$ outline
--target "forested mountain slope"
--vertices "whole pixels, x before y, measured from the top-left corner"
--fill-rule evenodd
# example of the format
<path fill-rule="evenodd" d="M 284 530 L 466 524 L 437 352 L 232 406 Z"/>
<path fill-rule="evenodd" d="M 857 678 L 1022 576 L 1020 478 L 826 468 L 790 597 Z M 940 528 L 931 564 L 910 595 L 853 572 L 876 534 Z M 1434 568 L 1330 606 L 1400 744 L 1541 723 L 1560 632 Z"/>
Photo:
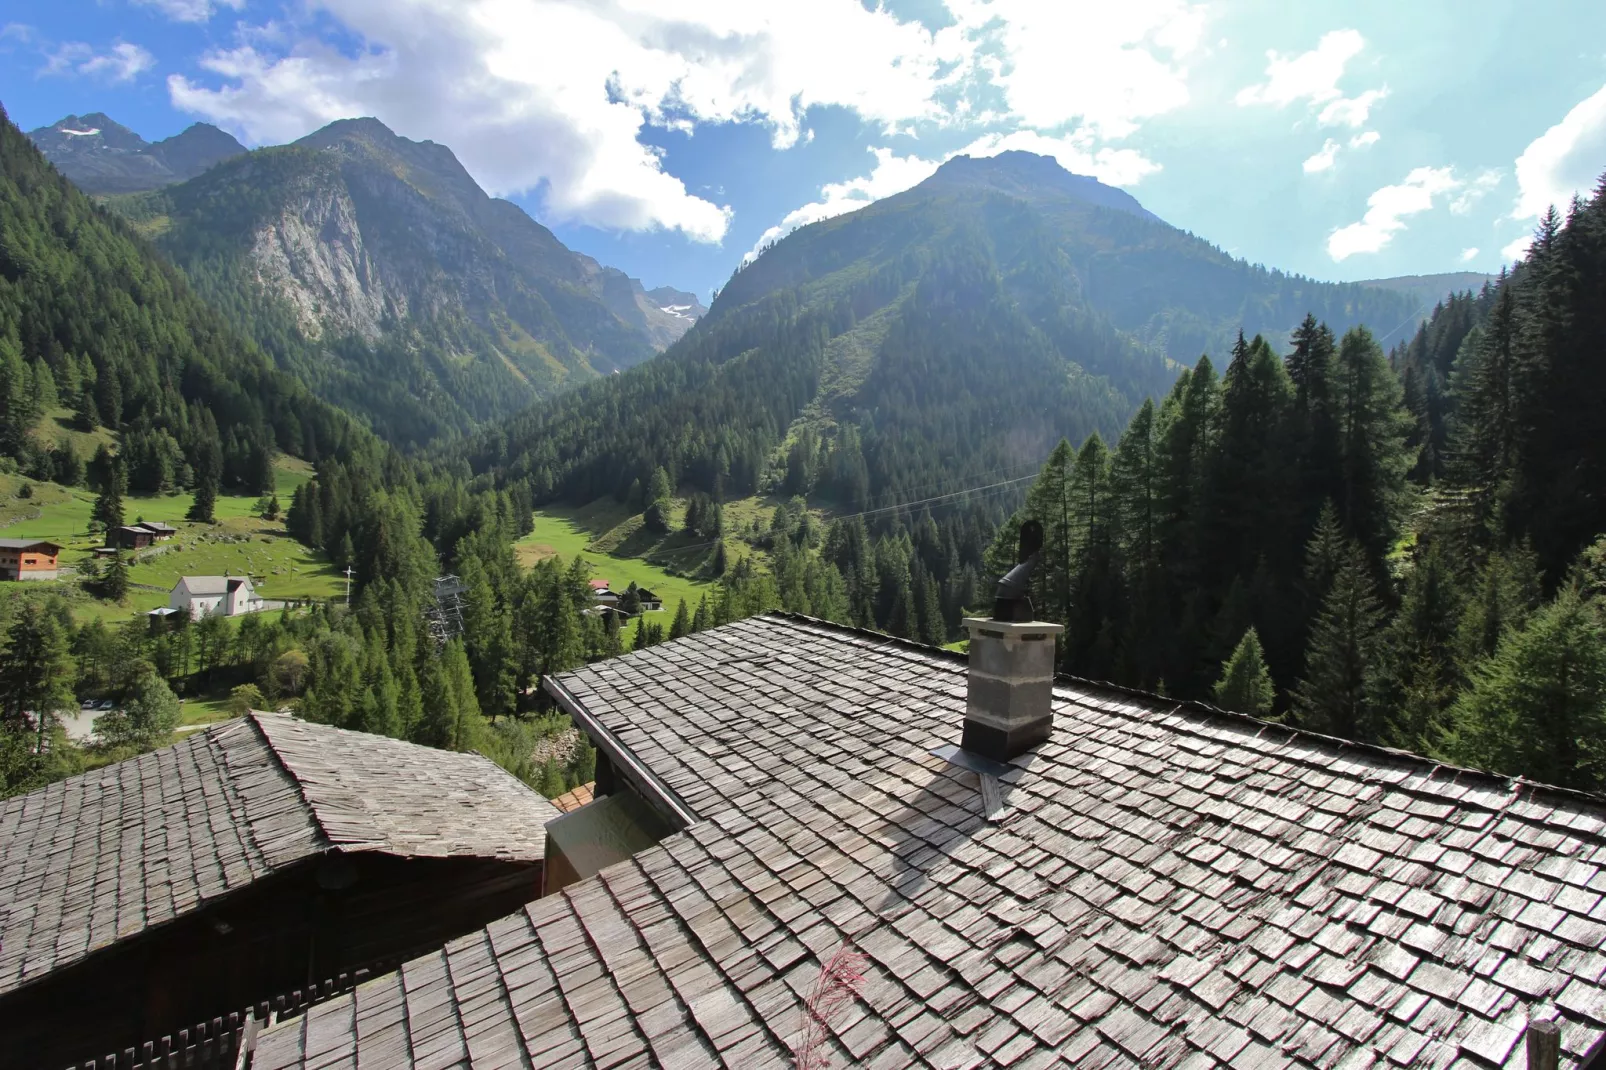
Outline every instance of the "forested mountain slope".
<path fill-rule="evenodd" d="M 554 388 L 638 364 L 683 335 L 701 310 L 693 300 L 666 309 L 645 293 L 639 282 L 570 250 L 515 205 L 486 196 L 445 146 L 398 137 L 375 119 L 337 121 L 292 145 L 263 149 L 225 162 L 190 182 L 113 202 L 189 274 L 199 291 L 322 395 L 364 417 L 383 435 L 399 443 L 418 443 L 517 411 Z"/>
<path fill-rule="evenodd" d="M 132 489 L 152 491 L 179 485 L 256 491 L 271 482 L 270 457 L 275 449 L 313 460 L 373 449 L 373 439 L 346 416 L 312 397 L 303 384 L 283 372 L 192 293 L 184 278 L 159 258 L 120 220 L 101 209 L 55 170 L 17 128 L 0 112 L 0 454 L 39 464 L 30 454 L 42 448 L 32 433 L 41 413 L 59 407 L 74 409 L 81 427 L 104 426 L 121 432 L 121 452 Z"/>
<path fill-rule="evenodd" d="M 473 461 L 531 477 L 537 498 L 557 494 L 579 501 L 626 488 L 662 464 L 676 481 L 735 496 L 764 486 L 778 446 L 789 444 L 783 486 L 859 506 L 986 481 L 987 475 L 1043 456 L 1061 436 L 1116 431 L 1144 397 L 1165 392 L 1179 367 L 1229 346 L 1240 325 L 1282 339 L 1310 312 L 1339 328 L 1364 320 L 1400 320 L 1411 311 L 1410 298 L 1385 291 L 1315 282 L 1249 266 L 1156 219 L 1128 195 L 1024 152 L 987 159 L 955 158 L 913 190 L 796 231 L 736 273 L 693 334 L 652 367 L 548 404 L 486 436 Z"/>
<path fill-rule="evenodd" d="M 901 200 L 949 199 L 957 206 L 1001 192 L 1030 205 L 1040 227 L 1063 254 L 1090 305 L 1104 313 L 1114 326 L 1189 366 L 1201 353 L 1225 353 L 1240 329 L 1284 344 L 1307 313 L 1341 331 L 1364 322 L 1382 333 L 1408 317 L 1414 307 L 1406 297 L 1356 284 L 1325 283 L 1250 264 L 1152 215 L 1129 195 L 1086 177 L 1068 174 L 1049 158 L 1011 151 L 988 159 L 954 158 L 919 186 L 884 203 L 889 211 Z"/>
<path fill-rule="evenodd" d="M 1561 219 L 1552 212 L 1513 275 L 1441 302 L 1428 322 L 1387 356 L 1365 328 L 1336 333 L 1311 319 L 1282 354 L 1261 338 L 1238 342 L 1220 375 L 1207 361 L 1187 372 L 1161 404 L 1142 408 L 1111 449 L 1097 438 L 1057 449 L 993 550 L 996 571 L 1018 522 L 1032 516 L 1048 531 L 1034 604 L 1067 627 L 1060 652 L 1063 669 L 1278 717 L 1314 730 L 1443 757 L 1448 761 L 1597 791 L 1606 781 L 1606 439 L 1599 433 L 1606 397 L 1606 190 Z"/>
<path fill-rule="evenodd" d="M 175 136 L 151 144 L 103 113 L 97 112 L 81 116 L 69 115 L 51 126 L 31 130 L 28 136 L 61 172 L 88 194 L 118 194 L 154 189 L 191 178 L 219 162 L 247 151 L 236 139 L 211 124 L 197 123 Z"/>

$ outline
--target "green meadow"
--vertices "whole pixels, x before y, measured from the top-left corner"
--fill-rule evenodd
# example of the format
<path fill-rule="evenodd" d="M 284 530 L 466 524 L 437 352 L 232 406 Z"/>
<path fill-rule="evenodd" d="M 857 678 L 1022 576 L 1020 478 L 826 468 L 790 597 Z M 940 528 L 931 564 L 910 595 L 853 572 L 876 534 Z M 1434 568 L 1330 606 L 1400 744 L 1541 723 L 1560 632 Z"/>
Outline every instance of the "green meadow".
<path fill-rule="evenodd" d="M 168 603 L 168 592 L 183 575 L 249 575 L 264 598 L 288 600 L 334 598 L 344 590 L 344 579 L 323 556 L 288 537 L 282 519 L 270 522 L 254 514 L 257 497 L 220 496 L 215 507 L 216 525 L 196 524 L 183 520 L 194 500 L 190 493 L 163 495 L 129 495 L 124 502 L 125 518 L 131 523 L 144 520 L 168 522 L 181 529 L 175 538 L 131 555 L 130 581 L 157 590 L 132 589 L 123 604 L 111 603 L 90 596 L 71 576 L 38 586 L 67 596 L 78 620 L 116 622 Z M 0 537 L 47 538 L 64 546 L 60 564 L 70 568 L 80 567 L 104 541 L 89 529 L 95 496 L 91 491 L 0 474 Z M 283 511 L 297 487 L 312 477 L 312 467 L 294 458 L 276 459 L 276 493 Z M 0 598 L 12 597 L 23 584 L 0 583 Z M 23 485 L 30 487 L 31 497 L 19 496 Z"/>
<path fill-rule="evenodd" d="M 568 560 L 578 554 L 591 566 L 592 578 L 607 580 L 614 590 L 622 592 L 632 581 L 659 596 L 665 605 L 665 624 L 681 598 L 687 601 L 689 609 L 694 609 L 700 597 L 713 591 L 713 583 L 680 573 L 684 565 L 674 563 L 675 552 L 672 543 L 680 533 L 655 541 L 641 527 L 641 515 L 629 516 L 625 508 L 607 500 L 579 509 L 552 506 L 536 511 L 534 532 L 515 543 L 515 552 L 520 563 L 527 566 L 557 554 Z M 635 555 L 655 552 L 665 555 L 667 566 Z M 712 551 L 705 546 L 697 557 L 698 563 Z"/>

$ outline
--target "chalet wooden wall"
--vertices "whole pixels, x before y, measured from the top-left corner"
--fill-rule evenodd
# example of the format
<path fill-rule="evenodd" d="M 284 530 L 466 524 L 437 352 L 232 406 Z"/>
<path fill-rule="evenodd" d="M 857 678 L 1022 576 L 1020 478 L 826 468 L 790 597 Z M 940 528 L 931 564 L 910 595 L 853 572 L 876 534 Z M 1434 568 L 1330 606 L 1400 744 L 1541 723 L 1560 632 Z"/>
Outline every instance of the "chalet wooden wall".
<path fill-rule="evenodd" d="M 469 859 L 405 859 L 373 852 L 313 858 L 279 872 L 197 913 L 149 931 L 0 998 L 0 1070 L 49 1070 L 104 1056 L 283 993 L 317 979 L 379 963 L 389 964 L 431 950 L 516 909 L 540 894 L 542 864 Z"/>

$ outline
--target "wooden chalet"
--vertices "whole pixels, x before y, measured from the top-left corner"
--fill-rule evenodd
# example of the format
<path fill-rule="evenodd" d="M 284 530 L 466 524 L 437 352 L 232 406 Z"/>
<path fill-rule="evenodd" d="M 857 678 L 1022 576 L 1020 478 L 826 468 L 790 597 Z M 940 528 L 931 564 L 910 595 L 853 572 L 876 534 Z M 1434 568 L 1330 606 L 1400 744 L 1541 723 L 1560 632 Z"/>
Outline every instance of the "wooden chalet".
<path fill-rule="evenodd" d="M 155 533 L 142 525 L 124 525 L 107 530 L 106 545 L 118 550 L 139 550 L 150 546 L 155 540 Z"/>
<path fill-rule="evenodd" d="M 1591 1066 L 1606 1033 L 1606 800 L 1051 673 L 1053 624 L 974 621 L 970 658 L 803 618 L 769 615 L 709 630 L 551 678 L 545 686 L 598 747 L 597 798 L 549 826 L 548 849 L 563 849 L 573 882 L 480 930 L 266 1029 L 254 1045 L 254 1070 L 347 1066 L 632 1067 L 1253 1068 L 1482 1070 Z M 839 1007 L 812 1018 L 805 1004 L 841 951 L 857 956 Z M 557 833 L 593 810 L 591 837 Z"/>
<path fill-rule="evenodd" d="M 178 744 L 0 802 L 0 1068 L 58 1068 L 99 1059 L 102 1066 L 131 1064 L 105 1057 L 304 989 L 309 981 L 391 967 L 514 910 L 541 892 L 546 823 L 559 814 L 555 807 L 488 760 L 259 712 L 197 733 Z"/>
<path fill-rule="evenodd" d="M 140 521 L 133 525 L 150 531 L 155 542 L 167 541 L 177 534 L 178 528 L 165 522 L 149 521 Z"/>
<path fill-rule="evenodd" d="M 22 581 L 29 580 L 53 580 L 59 576 L 58 557 L 62 547 L 48 540 L 7 538 L 0 540 L 0 580 Z"/>

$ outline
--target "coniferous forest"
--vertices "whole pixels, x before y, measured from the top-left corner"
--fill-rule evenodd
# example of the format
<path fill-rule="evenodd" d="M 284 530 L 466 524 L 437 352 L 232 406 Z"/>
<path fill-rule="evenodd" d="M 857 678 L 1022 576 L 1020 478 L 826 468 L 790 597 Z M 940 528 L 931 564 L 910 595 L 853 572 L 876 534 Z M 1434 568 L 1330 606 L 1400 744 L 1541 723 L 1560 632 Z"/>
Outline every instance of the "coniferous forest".
<path fill-rule="evenodd" d="M 1062 443 L 992 547 L 992 573 L 1003 567 L 1021 518 L 1038 518 L 1048 534 L 1035 599 L 1040 615 L 1067 624 L 1059 663 L 1066 672 L 1220 704 L 1318 731 L 1572 787 L 1606 787 L 1606 446 L 1606 191 L 1544 220 L 1526 260 L 1496 285 L 1448 299 L 1408 343 L 1385 355 L 1365 327 L 1338 336 L 1309 318 L 1281 355 L 1261 338 L 1240 339 L 1220 369 L 1205 357 L 1157 404 L 1145 404 L 1116 442 Z"/>
<path fill-rule="evenodd" d="M 1039 616 L 1064 622 L 1061 670 L 1280 720 L 1291 725 L 1574 787 L 1606 788 L 1606 188 L 1542 224 L 1528 258 L 1494 285 L 1448 298 L 1410 340 L 1386 351 L 1364 325 L 1333 330 L 1312 315 L 1287 337 L 1248 336 L 1182 370 L 1120 332 L 1067 284 L 1049 240 L 989 194 L 976 201 L 997 232 L 965 228 L 830 283 L 757 291 L 766 269 L 744 268 L 731 284 L 744 303 L 722 306 L 661 358 L 569 392 L 466 438 L 406 457 L 325 401 L 190 291 L 185 277 L 48 167 L 9 122 L 0 129 L 0 456 L 31 478 L 93 485 L 109 524 L 123 492 L 193 488 L 197 501 L 268 489 L 275 452 L 316 463 L 286 511 L 288 532 L 354 575 L 351 599 L 229 625 L 211 618 L 169 631 L 76 620 L 59 599 L 10 599 L 0 611 L 0 790 L 10 794 L 170 738 L 179 682 L 202 678 L 235 686 L 241 705 L 290 704 L 310 719 L 446 747 L 480 749 L 552 795 L 591 776 L 583 744 L 559 762 L 539 742 L 566 731 L 538 688 L 540 676 L 778 607 L 940 645 L 963 638 L 962 617 L 985 609 L 1028 516 L 1048 535 L 1033 597 Z M 708 552 L 700 575 L 717 583 L 702 602 L 624 625 L 592 614 L 585 562 L 552 557 L 526 570 L 512 553 L 538 506 L 610 499 Z M 79 754 L 37 710 L 65 707 L 86 689 L 122 698 L 102 754 Z M 117 449 L 97 458 L 68 457 L 38 436 L 41 414 L 66 408 L 86 427 L 116 431 Z M 426 627 L 436 576 L 457 575 L 467 590 L 461 634 L 439 643 Z M 761 494 L 773 501 L 763 521 L 731 524 L 726 504 Z"/>

